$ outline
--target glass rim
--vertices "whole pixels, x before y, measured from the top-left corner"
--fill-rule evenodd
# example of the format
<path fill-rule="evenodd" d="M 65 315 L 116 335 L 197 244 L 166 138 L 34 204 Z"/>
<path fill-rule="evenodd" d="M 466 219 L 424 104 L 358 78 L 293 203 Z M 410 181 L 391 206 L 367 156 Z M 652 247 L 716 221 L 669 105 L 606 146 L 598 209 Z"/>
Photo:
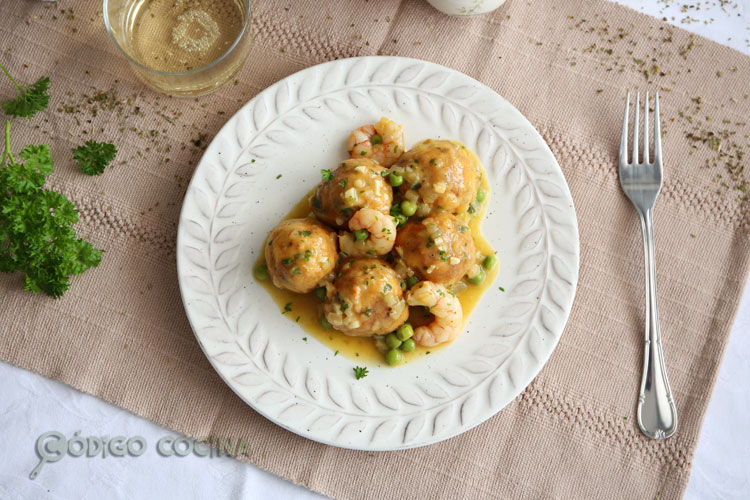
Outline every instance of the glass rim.
<path fill-rule="evenodd" d="M 237 46 L 244 36 L 248 28 L 250 21 L 250 12 L 252 0 L 246 0 L 245 19 L 241 30 L 233 42 L 222 55 L 208 64 L 195 69 L 183 72 L 170 72 L 156 69 L 148 66 L 140 62 L 134 58 L 124 49 L 115 36 L 110 21 L 108 10 L 108 4 L 113 0 L 103 0 L 103 13 L 104 21 L 107 32 L 117 48 L 125 57 L 130 63 L 147 72 L 158 75 L 179 77 L 192 75 L 211 68 L 217 65 L 225 59 Z"/>

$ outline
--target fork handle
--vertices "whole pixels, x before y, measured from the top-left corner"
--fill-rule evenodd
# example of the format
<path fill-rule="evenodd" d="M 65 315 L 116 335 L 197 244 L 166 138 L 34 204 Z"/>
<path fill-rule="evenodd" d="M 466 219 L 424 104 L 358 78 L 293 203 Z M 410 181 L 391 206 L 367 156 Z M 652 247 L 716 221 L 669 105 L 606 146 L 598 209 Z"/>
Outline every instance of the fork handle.
<path fill-rule="evenodd" d="M 670 437 L 677 429 L 677 412 L 669 384 L 663 355 L 657 302 L 653 218 L 653 209 L 639 213 L 643 236 L 646 284 L 646 328 L 643 373 L 637 410 L 638 425 L 645 435 L 653 439 L 664 439 Z"/>

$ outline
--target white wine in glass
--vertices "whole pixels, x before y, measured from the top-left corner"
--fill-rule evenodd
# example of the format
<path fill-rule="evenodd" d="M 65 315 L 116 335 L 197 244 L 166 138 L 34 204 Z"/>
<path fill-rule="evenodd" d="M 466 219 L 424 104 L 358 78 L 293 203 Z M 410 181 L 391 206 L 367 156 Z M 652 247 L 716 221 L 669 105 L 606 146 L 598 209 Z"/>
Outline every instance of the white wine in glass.
<path fill-rule="evenodd" d="M 146 83 L 160 91 L 176 96 L 197 96 L 213 91 L 231 78 L 242 65 L 250 49 L 250 0 L 104 0 L 105 23 L 110 34 L 120 49 L 128 59 L 137 75 Z"/>

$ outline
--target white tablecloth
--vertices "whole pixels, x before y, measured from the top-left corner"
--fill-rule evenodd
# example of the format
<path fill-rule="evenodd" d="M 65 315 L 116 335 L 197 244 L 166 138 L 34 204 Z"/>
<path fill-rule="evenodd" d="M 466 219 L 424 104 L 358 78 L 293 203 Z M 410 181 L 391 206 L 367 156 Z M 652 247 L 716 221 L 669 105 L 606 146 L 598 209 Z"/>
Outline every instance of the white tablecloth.
<path fill-rule="evenodd" d="M 252 466 L 227 457 L 198 456 L 194 453 L 184 456 L 161 456 L 156 449 L 159 440 L 176 434 L 135 415 L 64 385 L 5 363 L 0 362 L 0 470 L 0 499 L 64 498 L 69 499 L 130 498 L 255 498 L 312 499 L 320 496 Z M 745 424 L 750 408 L 750 319 L 750 281 L 735 325 L 701 435 L 686 499 L 748 499 L 750 488 L 750 428 Z M 645 0 L 622 0 L 621 3 L 750 54 L 750 0 L 731 1 L 722 7 L 720 2 L 700 2 L 684 10 L 679 2 Z M 36 450 L 37 437 L 48 431 L 58 431 L 69 438 L 79 431 L 80 436 L 113 439 L 117 436 L 145 438 L 146 451 L 138 457 L 124 456 L 64 457 L 60 461 L 44 464 L 35 480 L 30 480 L 29 475 L 39 462 Z"/>

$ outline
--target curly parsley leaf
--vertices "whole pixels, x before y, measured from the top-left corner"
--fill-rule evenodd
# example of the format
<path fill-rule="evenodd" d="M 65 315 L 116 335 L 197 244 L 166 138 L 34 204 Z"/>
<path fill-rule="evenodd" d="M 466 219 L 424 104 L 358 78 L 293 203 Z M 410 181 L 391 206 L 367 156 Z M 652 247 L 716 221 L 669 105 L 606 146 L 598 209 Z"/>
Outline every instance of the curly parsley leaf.
<path fill-rule="evenodd" d="M 10 150 L 10 122 L 5 123 L 5 150 L 0 161 L 0 272 L 21 272 L 25 274 L 25 289 L 58 298 L 68 289 L 71 277 L 98 265 L 102 254 L 88 242 L 78 238 L 72 226 L 78 221 L 78 212 L 74 204 L 63 195 L 43 188 L 46 178 L 54 169 L 49 147 L 45 144 L 28 146 L 17 155 L 24 162 L 16 162 Z"/>
<path fill-rule="evenodd" d="M 116 147 L 110 143 L 100 143 L 89 139 L 84 145 L 78 147 L 73 150 L 73 157 L 77 165 L 82 172 L 91 176 L 103 174 L 105 168 L 114 158 L 117 152 Z"/>
<path fill-rule="evenodd" d="M 357 366 L 353 368 L 355 379 L 359 380 L 360 379 L 366 377 L 368 373 L 368 368 L 364 367 Z"/>
<path fill-rule="evenodd" d="M 50 81 L 48 77 L 41 77 L 33 85 L 20 85 L 10 74 L 4 66 L 0 62 L 0 68 L 12 82 L 15 86 L 17 91 L 17 98 L 2 102 L 2 109 L 7 115 L 15 117 L 25 117 L 31 119 L 38 112 L 47 108 L 50 97 L 48 93 L 49 85 Z"/>

